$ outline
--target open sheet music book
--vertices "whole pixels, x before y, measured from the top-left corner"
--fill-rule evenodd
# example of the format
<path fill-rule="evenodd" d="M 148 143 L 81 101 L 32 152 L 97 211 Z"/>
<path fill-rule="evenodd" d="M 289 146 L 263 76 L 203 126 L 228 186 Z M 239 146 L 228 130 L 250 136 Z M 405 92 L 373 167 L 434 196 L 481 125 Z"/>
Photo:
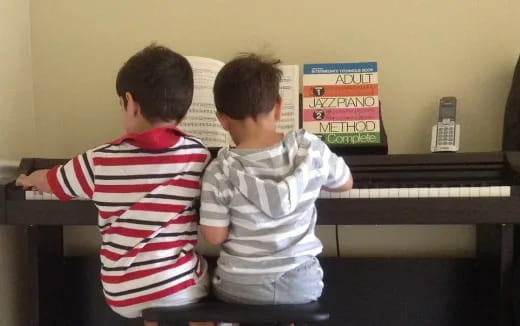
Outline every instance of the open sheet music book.
<path fill-rule="evenodd" d="M 214 81 L 220 69 L 224 66 L 224 62 L 209 58 L 189 56 L 187 58 L 192 67 L 194 75 L 194 92 L 192 104 L 186 116 L 179 126 L 182 131 L 200 138 L 208 147 L 221 147 L 233 145 L 231 137 L 220 125 L 216 116 L 216 109 L 213 96 L 213 87 Z M 277 125 L 278 131 L 285 133 L 299 128 L 299 65 L 280 65 L 279 67 L 283 73 L 282 79 L 280 83 L 280 95 L 282 99 L 282 110 L 281 119 Z"/>

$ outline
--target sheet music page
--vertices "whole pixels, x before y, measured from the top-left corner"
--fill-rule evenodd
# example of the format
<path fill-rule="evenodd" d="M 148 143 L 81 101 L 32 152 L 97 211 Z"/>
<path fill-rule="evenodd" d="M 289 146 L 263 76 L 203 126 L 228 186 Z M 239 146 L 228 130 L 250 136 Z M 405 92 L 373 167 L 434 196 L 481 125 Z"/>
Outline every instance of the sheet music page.
<path fill-rule="evenodd" d="M 293 130 L 299 129 L 299 65 L 280 65 L 279 67 L 283 73 L 279 88 L 280 95 L 282 99 L 282 106 L 281 119 L 277 123 L 277 131 L 285 134 Z"/>
<path fill-rule="evenodd" d="M 227 145 L 231 142 L 231 137 L 220 125 L 216 117 L 216 111 L 213 94 L 213 87 L 216 76 L 225 63 L 214 59 L 192 56 L 186 56 L 192 67 L 194 76 L 194 88 L 193 101 L 186 116 L 179 126 L 182 131 L 195 136 L 201 139 L 207 147 L 223 147 Z"/>
<path fill-rule="evenodd" d="M 193 101 L 186 116 L 179 126 L 182 131 L 200 138 L 208 147 L 222 147 L 234 144 L 228 132 L 222 129 L 215 115 L 216 111 L 213 94 L 213 87 L 216 76 L 225 63 L 214 59 L 194 56 L 186 56 L 192 67 L 194 75 L 194 90 Z M 283 73 L 279 88 L 282 101 L 282 111 L 281 120 L 277 122 L 277 131 L 285 133 L 299 128 L 299 65 L 280 65 L 279 67 Z"/>

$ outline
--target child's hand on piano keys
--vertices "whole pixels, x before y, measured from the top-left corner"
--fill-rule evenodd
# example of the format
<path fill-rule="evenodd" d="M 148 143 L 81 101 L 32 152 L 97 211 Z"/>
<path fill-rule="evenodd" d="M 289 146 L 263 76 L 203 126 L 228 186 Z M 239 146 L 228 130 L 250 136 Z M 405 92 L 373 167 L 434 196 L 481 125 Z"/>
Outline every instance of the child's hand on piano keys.
<path fill-rule="evenodd" d="M 16 181 L 16 185 L 24 188 L 25 189 L 32 189 L 37 191 L 50 193 L 52 192 L 49 185 L 47 181 L 47 174 L 48 170 L 38 170 L 28 175 L 23 174 L 18 177 Z"/>
<path fill-rule="evenodd" d="M 24 175 L 26 174 L 21 174 L 16 180 L 16 186 L 22 187 L 27 190 L 34 189 L 34 185 L 31 180 L 30 176 Z"/>

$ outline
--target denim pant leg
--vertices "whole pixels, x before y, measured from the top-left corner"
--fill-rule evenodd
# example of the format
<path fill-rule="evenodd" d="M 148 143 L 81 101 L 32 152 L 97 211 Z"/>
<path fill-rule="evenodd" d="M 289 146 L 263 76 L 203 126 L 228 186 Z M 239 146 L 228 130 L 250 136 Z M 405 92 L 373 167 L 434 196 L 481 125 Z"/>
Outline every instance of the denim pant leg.
<path fill-rule="evenodd" d="M 267 305 L 275 303 L 274 297 L 275 295 L 274 286 L 274 282 L 267 282 L 260 284 L 244 284 L 231 282 L 221 278 L 215 274 L 212 280 L 214 294 L 219 299 L 226 302 L 235 303 Z"/>
<path fill-rule="evenodd" d="M 324 287 L 323 280 L 323 272 L 317 258 L 313 257 L 313 259 L 300 265 L 294 269 L 283 274 L 282 277 L 275 282 L 275 304 L 302 304 L 316 301 L 321 295 Z"/>
<path fill-rule="evenodd" d="M 289 271 L 284 273 L 280 278 L 273 282 L 266 282 L 259 284 L 243 284 L 230 281 L 220 278 L 216 273 L 212 280 L 214 293 L 220 300 L 228 302 L 250 304 L 299 304 L 311 302 L 316 300 L 321 296 L 323 288 L 323 272 L 317 258 L 313 257 L 308 261 Z"/>

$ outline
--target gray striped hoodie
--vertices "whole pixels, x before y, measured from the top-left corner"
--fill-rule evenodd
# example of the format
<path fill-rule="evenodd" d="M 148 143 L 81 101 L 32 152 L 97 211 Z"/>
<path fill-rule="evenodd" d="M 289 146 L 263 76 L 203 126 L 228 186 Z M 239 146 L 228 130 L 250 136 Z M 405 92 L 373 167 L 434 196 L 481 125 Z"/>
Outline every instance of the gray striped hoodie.
<path fill-rule="evenodd" d="M 301 129 L 287 134 L 282 141 L 268 148 L 250 150 L 223 148 L 215 159 L 208 167 L 203 178 L 201 201 L 201 225 L 229 227 L 228 240 L 222 245 L 217 272 L 222 278 L 241 283 L 255 283 L 274 280 L 281 275 L 320 253 L 322 249 L 321 241 L 315 236 L 316 215 L 315 202 L 323 186 L 331 188 L 338 187 L 344 184 L 350 176 L 350 171 L 342 159 L 333 154 L 319 138 Z"/>

